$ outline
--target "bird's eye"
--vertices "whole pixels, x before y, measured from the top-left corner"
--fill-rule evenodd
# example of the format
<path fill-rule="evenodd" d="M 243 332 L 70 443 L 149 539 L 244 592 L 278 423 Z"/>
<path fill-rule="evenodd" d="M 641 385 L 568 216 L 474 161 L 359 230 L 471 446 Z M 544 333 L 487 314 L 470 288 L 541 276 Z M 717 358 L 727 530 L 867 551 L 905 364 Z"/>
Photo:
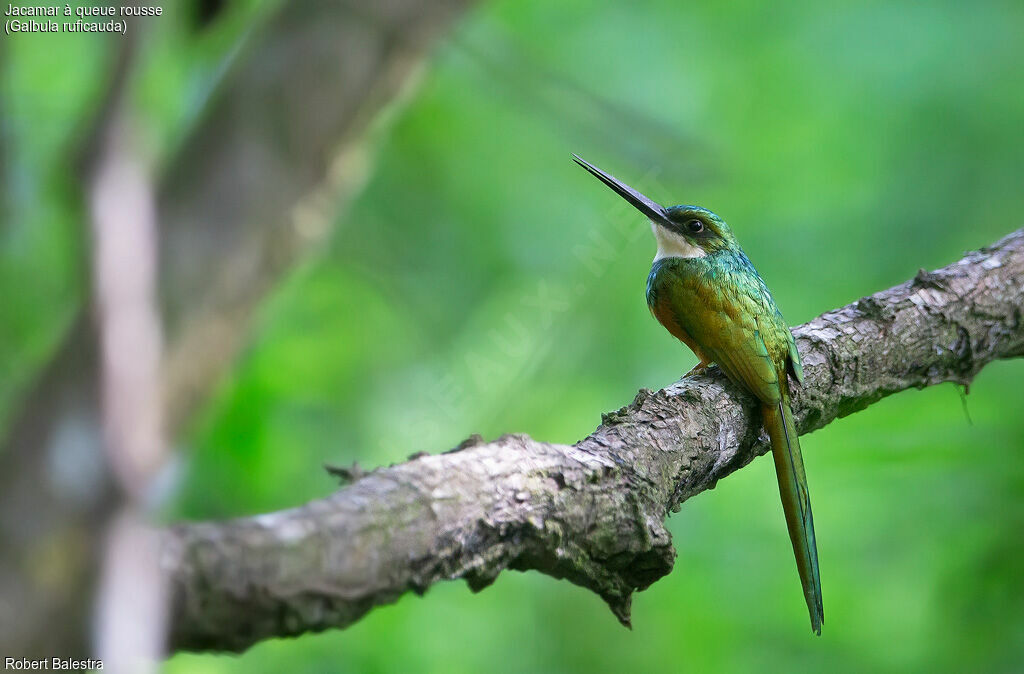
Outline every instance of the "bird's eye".
<path fill-rule="evenodd" d="M 701 220 L 697 219 L 693 219 L 686 222 L 684 226 L 691 234 L 697 234 L 701 233 L 704 229 L 704 224 Z"/>

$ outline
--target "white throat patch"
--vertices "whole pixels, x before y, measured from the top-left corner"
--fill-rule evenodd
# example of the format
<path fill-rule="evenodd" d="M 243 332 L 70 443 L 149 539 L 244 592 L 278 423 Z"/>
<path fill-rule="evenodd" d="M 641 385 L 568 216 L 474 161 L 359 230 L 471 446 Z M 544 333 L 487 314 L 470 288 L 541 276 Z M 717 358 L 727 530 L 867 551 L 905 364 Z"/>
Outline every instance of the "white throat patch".
<path fill-rule="evenodd" d="M 684 237 L 661 226 L 652 221 L 651 225 L 653 233 L 657 243 L 657 251 L 654 261 L 666 258 L 698 258 L 708 255 L 704 250 L 689 243 Z"/>

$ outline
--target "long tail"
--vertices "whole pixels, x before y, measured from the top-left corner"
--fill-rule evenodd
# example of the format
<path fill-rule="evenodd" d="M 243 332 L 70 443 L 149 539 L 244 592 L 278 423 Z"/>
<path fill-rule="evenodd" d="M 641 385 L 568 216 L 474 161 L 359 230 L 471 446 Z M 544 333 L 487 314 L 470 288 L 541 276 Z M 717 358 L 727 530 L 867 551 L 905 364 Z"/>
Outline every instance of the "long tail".
<path fill-rule="evenodd" d="M 813 630 L 820 636 L 823 617 L 822 598 L 813 520 L 803 462 L 797 433 L 791 411 L 788 396 L 784 394 L 777 406 L 762 406 L 765 427 L 770 437 L 782 503 Z"/>

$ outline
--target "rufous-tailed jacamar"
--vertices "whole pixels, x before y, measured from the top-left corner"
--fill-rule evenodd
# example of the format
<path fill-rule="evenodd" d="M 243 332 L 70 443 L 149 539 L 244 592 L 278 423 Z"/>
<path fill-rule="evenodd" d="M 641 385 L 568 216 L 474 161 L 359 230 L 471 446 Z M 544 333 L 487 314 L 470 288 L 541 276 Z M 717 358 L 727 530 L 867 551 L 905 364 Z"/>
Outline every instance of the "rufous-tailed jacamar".
<path fill-rule="evenodd" d="M 700 361 L 690 373 L 698 372 L 714 362 L 735 383 L 750 392 L 759 401 L 765 429 L 770 437 L 782 503 L 813 630 L 820 635 L 823 613 L 815 536 L 805 473 L 796 429 L 790 406 L 789 376 L 802 383 L 802 367 L 796 344 L 764 281 L 744 253 L 726 222 L 709 210 L 691 205 L 664 207 L 575 155 L 575 161 L 649 218 L 658 249 L 647 282 L 646 300 L 653 315 L 670 333 L 689 347 Z"/>

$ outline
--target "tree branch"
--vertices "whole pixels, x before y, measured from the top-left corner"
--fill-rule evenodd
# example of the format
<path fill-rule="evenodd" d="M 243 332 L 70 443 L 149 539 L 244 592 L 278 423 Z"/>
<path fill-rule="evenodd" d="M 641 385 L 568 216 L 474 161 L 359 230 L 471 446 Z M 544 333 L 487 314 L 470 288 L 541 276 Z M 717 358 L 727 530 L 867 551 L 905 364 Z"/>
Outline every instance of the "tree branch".
<path fill-rule="evenodd" d="M 227 73 L 179 154 L 171 161 L 157 195 L 162 320 L 167 329 L 162 394 L 169 433 L 180 429 L 230 365 L 245 336 L 251 313 L 274 283 L 330 230 L 332 219 L 358 190 L 373 153 L 372 139 L 391 105 L 401 100 L 434 42 L 468 4 L 468 0 L 390 0 L 372 3 L 330 0 L 286 1 L 253 36 Z M 89 599 L 96 573 L 98 535 L 114 507 L 115 495 L 103 456 L 97 344 L 90 301 L 80 312 L 54 357 L 25 398 L 0 441 L 0 599 L 0 652 L 28 657 L 81 656 L 88 648 Z M 91 164 L 118 98 L 131 91 L 130 43 L 123 40 L 112 83 L 82 163 Z"/>
<path fill-rule="evenodd" d="M 167 530 L 164 559 L 175 597 L 172 644 L 175 648 L 241 650 L 262 639 L 350 625 L 375 606 L 392 602 L 409 590 L 422 594 L 435 582 L 463 577 L 475 591 L 488 586 L 503 569 L 534 570 L 587 587 L 602 596 L 622 623 L 629 625 L 630 596 L 671 571 L 675 553 L 663 520 L 680 504 L 768 450 L 753 400 L 714 369 L 655 392 L 642 390 L 631 404 L 603 417 L 601 426 L 574 446 L 547 444 L 516 434 L 486 444 L 474 438 L 446 454 L 411 457 L 408 462 L 354 476 L 354 482 L 331 496 L 287 511 L 219 523 L 183 524 Z M 954 264 L 827 313 L 794 330 L 807 379 L 793 398 L 800 433 L 810 432 L 896 392 L 951 381 L 966 385 L 991 360 L 1024 356 L 1024 228 Z"/>

